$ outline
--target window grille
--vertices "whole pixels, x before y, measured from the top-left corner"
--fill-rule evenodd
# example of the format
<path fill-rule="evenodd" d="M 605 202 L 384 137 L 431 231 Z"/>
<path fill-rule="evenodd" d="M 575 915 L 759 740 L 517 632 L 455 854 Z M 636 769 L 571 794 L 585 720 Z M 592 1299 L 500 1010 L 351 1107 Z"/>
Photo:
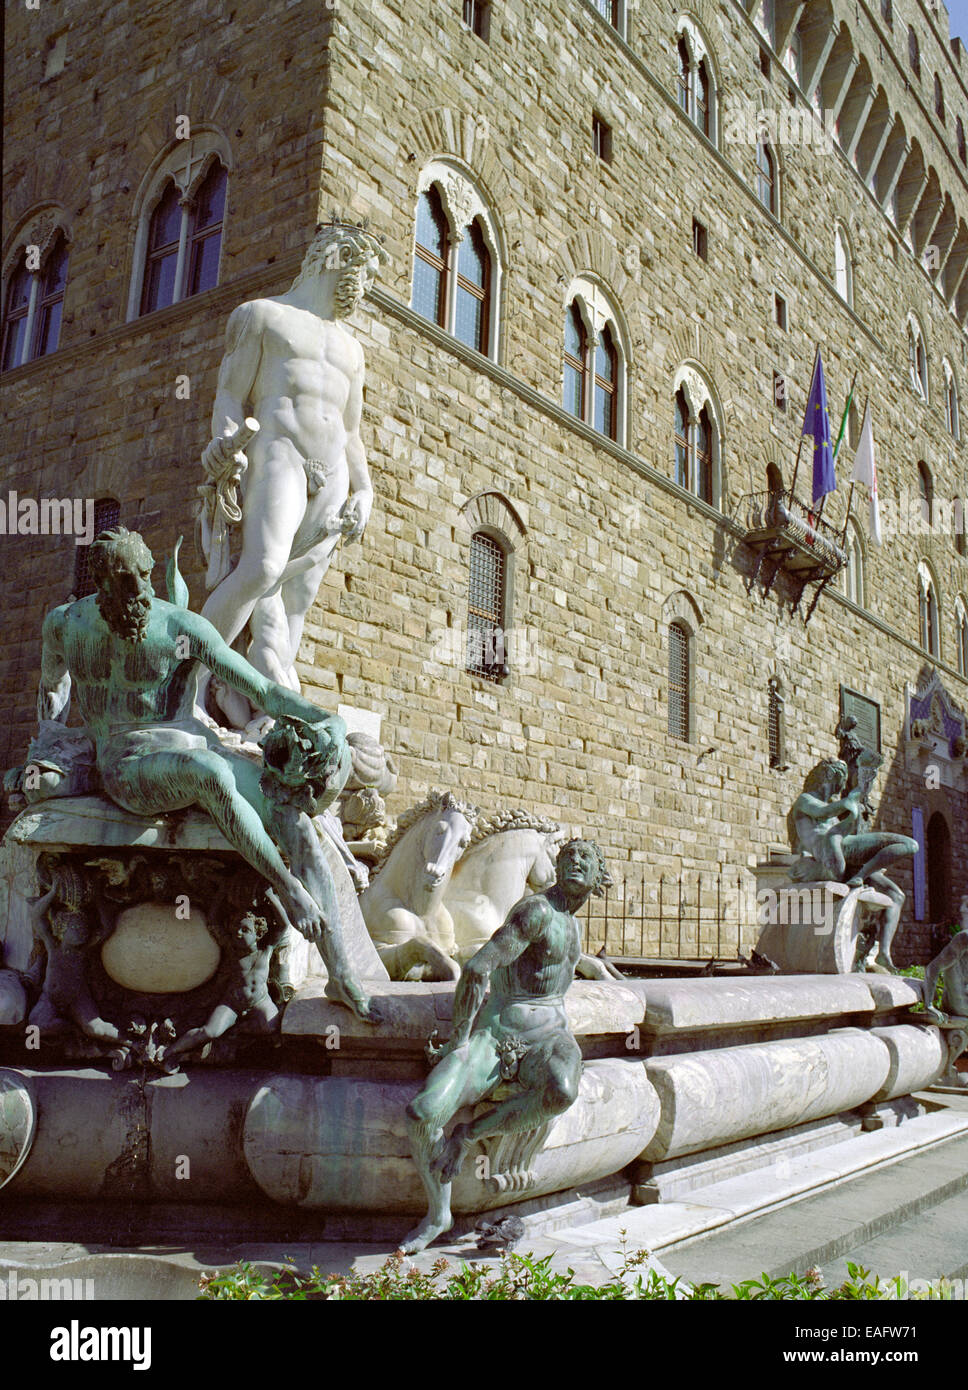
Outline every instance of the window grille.
<path fill-rule="evenodd" d="M 78 598 L 83 598 L 95 592 L 95 585 L 90 574 L 90 546 L 82 545 L 75 548 L 75 567 L 73 593 Z M 102 531 L 116 527 L 120 518 L 120 504 L 113 499 L 101 499 L 94 502 L 94 535 L 95 539 Z"/>
<path fill-rule="evenodd" d="M 770 680 L 768 690 L 768 731 L 769 763 L 772 768 L 782 768 L 785 763 L 783 718 L 783 699 L 776 681 Z"/>
<path fill-rule="evenodd" d="M 477 532 L 471 539 L 470 559 L 466 669 L 487 679 L 498 681 L 508 674 L 504 624 L 506 573 L 506 556 L 500 545 L 484 532 Z"/>
<path fill-rule="evenodd" d="M 670 736 L 685 741 L 689 741 L 690 707 L 690 683 L 689 634 L 684 625 L 676 622 L 670 625 L 668 635 L 669 660 L 668 729 Z"/>

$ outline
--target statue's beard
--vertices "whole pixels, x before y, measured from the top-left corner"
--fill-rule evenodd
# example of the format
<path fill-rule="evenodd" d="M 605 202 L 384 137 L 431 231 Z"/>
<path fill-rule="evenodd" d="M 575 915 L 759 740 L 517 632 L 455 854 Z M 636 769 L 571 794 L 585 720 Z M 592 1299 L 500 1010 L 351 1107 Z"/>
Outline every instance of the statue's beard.
<path fill-rule="evenodd" d="M 147 633 L 151 607 L 151 591 L 140 592 L 133 597 L 120 597 L 107 590 L 102 590 L 98 595 L 98 607 L 102 617 L 112 631 L 125 640 L 143 641 Z"/>
<path fill-rule="evenodd" d="M 352 265 L 343 271 L 338 280 L 334 296 L 334 307 L 337 317 L 345 318 L 350 316 L 364 295 L 366 288 L 365 266 Z"/>

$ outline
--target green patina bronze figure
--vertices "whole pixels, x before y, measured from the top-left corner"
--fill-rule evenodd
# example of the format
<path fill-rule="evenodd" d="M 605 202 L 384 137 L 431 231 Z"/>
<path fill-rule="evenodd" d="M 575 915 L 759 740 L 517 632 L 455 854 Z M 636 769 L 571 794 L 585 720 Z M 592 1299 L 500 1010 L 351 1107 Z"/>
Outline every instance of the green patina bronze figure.
<path fill-rule="evenodd" d="M 790 810 L 787 822 L 792 850 L 800 856 L 791 869 L 790 879 L 801 882 L 833 881 L 854 888 L 868 883 L 888 895 L 892 906 L 885 908 L 879 933 L 876 964 L 888 970 L 894 969 L 891 953 L 905 894 L 883 871 L 889 864 L 917 853 L 919 844 L 910 837 L 892 833 L 863 831 L 863 805 L 873 778 L 864 774 L 855 788 L 846 792 L 849 770 L 843 761 L 827 759 L 817 764 L 807 776 L 803 791 Z"/>
<path fill-rule="evenodd" d="M 540 1127 L 569 1108 L 577 1097 L 582 1068 L 581 1053 L 568 1025 L 563 1000 L 581 953 L 580 929 L 574 915 L 591 894 L 600 894 L 611 881 L 600 849 L 591 842 L 575 839 L 564 845 L 557 856 L 555 885 L 516 904 L 494 936 L 464 965 L 455 995 L 452 1037 L 441 1049 L 427 1044 L 434 1068 L 425 1086 L 408 1107 L 407 1120 L 413 1156 L 430 1203 L 427 1217 L 401 1244 L 404 1254 L 420 1251 L 452 1225 L 451 1187 L 469 1148 L 478 1140 Z M 444 1127 L 460 1108 L 487 1099 L 504 1083 L 512 1083 L 511 1094 L 444 1138 Z"/>
<path fill-rule="evenodd" d="M 226 643 L 209 621 L 184 606 L 156 599 L 150 580 L 154 559 L 141 536 L 121 526 L 101 534 L 91 546 L 90 567 L 97 593 L 49 612 L 44 624 L 39 717 L 53 720 L 65 717 L 72 688 L 87 732 L 94 741 L 98 772 L 106 795 L 129 812 L 150 817 L 197 806 L 209 815 L 227 840 L 270 885 L 270 899 L 290 925 L 319 946 L 330 972 L 329 992 L 364 1018 L 375 1019 L 375 1011 L 349 968 L 342 947 L 335 893 L 325 859 L 308 844 L 311 813 L 324 809 L 341 791 L 350 769 L 343 721 L 259 673 Z M 285 726 L 273 746 L 268 779 L 257 762 L 224 746 L 215 731 L 195 717 L 193 709 L 199 665 Z M 291 742 L 296 762 L 278 759 L 280 739 Z M 177 598 L 182 595 L 177 580 L 168 587 Z"/>
<path fill-rule="evenodd" d="M 945 1023 L 949 1018 L 968 1019 L 968 894 L 961 901 L 961 927 L 948 944 L 926 968 L 923 990 L 926 1015 L 934 1022 Z M 944 980 L 943 1013 L 933 1006 L 939 976 Z"/>

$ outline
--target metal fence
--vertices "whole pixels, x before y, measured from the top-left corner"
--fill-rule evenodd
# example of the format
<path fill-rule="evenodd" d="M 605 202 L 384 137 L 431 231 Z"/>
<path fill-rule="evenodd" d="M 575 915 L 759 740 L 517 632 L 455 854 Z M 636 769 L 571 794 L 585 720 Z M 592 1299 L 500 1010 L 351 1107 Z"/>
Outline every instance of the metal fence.
<path fill-rule="evenodd" d="M 741 869 L 656 874 L 644 864 L 639 874 L 627 874 L 599 898 L 591 898 L 581 915 L 586 953 L 595 954 L 601 949 L 614 960 L 736 960 L 742 951 L 747 955 L 759 936 L 754 885 L 750 873 Z"/>

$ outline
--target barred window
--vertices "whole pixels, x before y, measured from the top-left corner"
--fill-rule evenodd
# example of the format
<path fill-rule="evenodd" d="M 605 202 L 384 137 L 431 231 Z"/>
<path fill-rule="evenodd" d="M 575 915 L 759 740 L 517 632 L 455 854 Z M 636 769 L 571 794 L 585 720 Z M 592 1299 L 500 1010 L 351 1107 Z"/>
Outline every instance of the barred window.
<path fill-rule="evenodd" d="M 668 628 L 669 685 L 668 692 L 668 731 L 670 736 L 685 741 L 690 740 L 690 668 L 689 633 L 684 624 L 674 621 Z"/>
<path fill-rule="evenodd" d="M 468 610 L 466 670 L 490 680 L 499 681 L 509 674 L 505 644 L 505 614 L 507 558 L 501 545 L 485 532 L 478 531 L 471 537 Z"/>
<path fill-rule="evenodd" d="M 768 692 L 768 732 L 769 764 L 771 768 L 782 769 L 786 766 L 784 715 L 784 698 L 778 681 L 774 677 L 769 681 Z"/>
<path fill-rule="evenodd" d="M 75 566 L 73 592 L 76 598 L 83 598 L 95 592 L 95 585 L 91 577 L 89 560 L 90 552 L 90 545 L 78 545 L 75 550 Z M 102 531 L 115 527 L 120 519 L 120 504 L 113 498 L 95 500 L 93 530 L 95 539 Z"/>

